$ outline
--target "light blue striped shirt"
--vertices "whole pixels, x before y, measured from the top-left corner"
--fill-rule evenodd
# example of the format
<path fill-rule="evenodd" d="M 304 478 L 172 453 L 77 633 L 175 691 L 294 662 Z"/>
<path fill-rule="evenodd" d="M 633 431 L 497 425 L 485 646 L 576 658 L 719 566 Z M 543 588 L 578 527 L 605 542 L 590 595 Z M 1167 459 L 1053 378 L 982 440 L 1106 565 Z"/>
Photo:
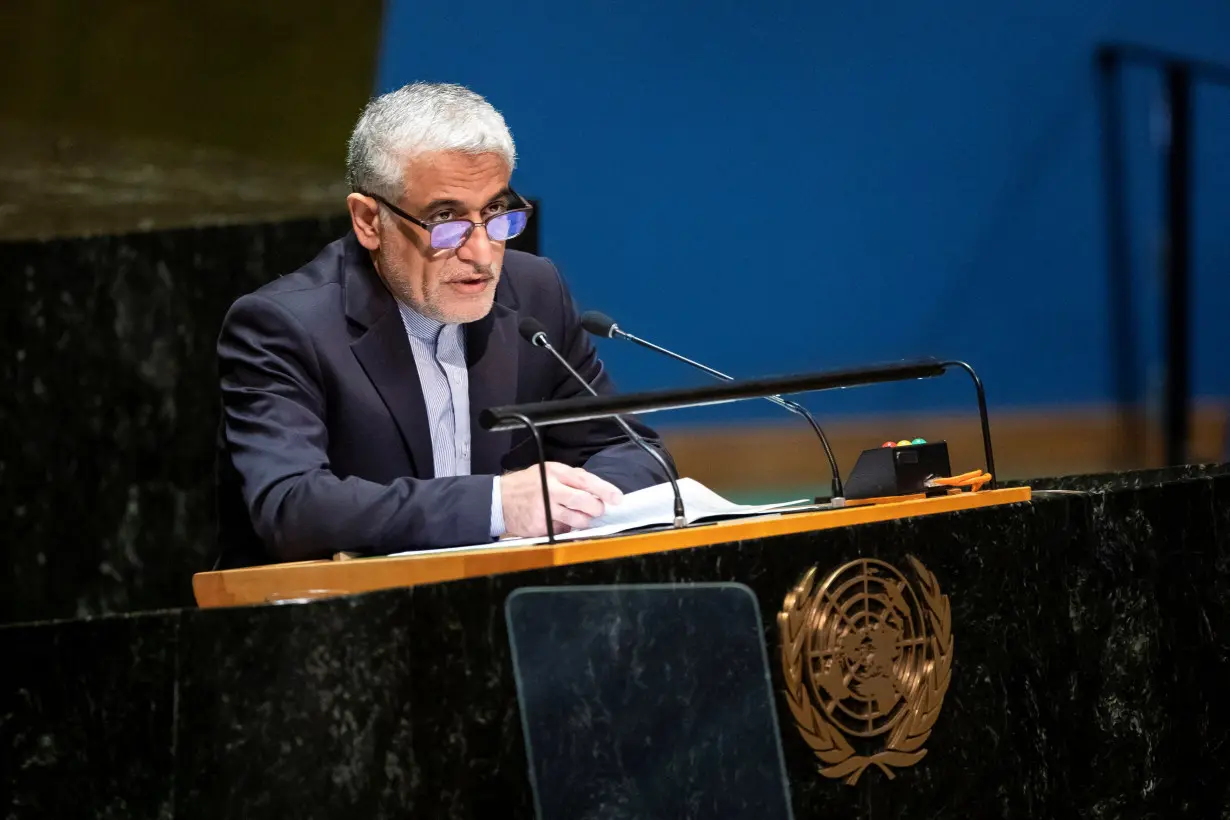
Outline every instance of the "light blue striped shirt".
<path fill-rule="evenodd" d="M 424 316 L 399 302 L 399 308 L 413 354 L 427 412 L 436 477 L 470 475 L 471 439 L 468 378 L 463 327 L 457 324 L 444 324 Z M 505 533 L 499 477 L 493 479 L 490 533 L 493 538 Z"/>

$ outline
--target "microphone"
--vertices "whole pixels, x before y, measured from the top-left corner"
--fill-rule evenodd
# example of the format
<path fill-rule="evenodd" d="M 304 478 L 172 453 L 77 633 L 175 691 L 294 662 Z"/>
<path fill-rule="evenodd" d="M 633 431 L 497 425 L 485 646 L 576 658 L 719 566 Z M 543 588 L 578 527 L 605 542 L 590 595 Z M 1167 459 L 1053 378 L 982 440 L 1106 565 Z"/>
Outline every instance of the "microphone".
<path fill-rule="evenodd" d="M 545 326 L 534 317 L 526 316 L 520 319 L 518 327 L 521 336 L 535 346 L 547 350 L 593 397 L 599 394 L 569 363 L 566 358 L 551 345 L 547 337 Z M 622 429 L 628 437 L 655 460 L 663 469 L 670 483 L 674 496 L 674 527 L 679 528 L 686 526 L 685 511 L 681 493 L 672 471 L 662 455 L 631 428 L 623 418 L 617 415 L 612 418 Z M 547 510 L 548 520 L 551 513 Z"/>
<path fill-rule="evenodd" d="M 600 337 L 627 340 L 698 369 L 719 380 L 728 382 L 733 381 L 733 377 L 667 349 L 623 331 L 612 318 L 598 311 L 587 311 L 581 315 L 581 325 L 587 332 Z M 833 498 L 834 502 L 844 496 L 844 489 L 837 464 L 826 436 L 812 414 L 802 405 L 777 395 L 765 397 L 769 401 L 789 411 L 806 419 L 821 442 L 831 470 Z"/>

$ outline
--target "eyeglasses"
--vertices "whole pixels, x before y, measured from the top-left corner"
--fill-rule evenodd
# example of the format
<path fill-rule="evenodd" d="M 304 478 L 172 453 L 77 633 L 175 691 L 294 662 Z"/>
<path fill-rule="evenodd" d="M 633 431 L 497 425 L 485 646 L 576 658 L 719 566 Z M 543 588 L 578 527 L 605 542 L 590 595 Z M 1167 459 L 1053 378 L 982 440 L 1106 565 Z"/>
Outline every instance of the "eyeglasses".
<path fill-rule="evenodd" d="M 507 210 L 479 222 L 463 219 L 459 219 L 433 223 L 428 223 L 418 219 L 378 195 L 364 194 L 377 200 L 398 216 L 428 231 L 432 248 L 441 250 L 458 248 L 465 244 L 476 226 L 483 226 L 488 238 L 493 241 L 505 241 L 516 237 L 524 231 L 534 206 L 510 189 L 514 197 L 523 203 L 523 207 Z"/>

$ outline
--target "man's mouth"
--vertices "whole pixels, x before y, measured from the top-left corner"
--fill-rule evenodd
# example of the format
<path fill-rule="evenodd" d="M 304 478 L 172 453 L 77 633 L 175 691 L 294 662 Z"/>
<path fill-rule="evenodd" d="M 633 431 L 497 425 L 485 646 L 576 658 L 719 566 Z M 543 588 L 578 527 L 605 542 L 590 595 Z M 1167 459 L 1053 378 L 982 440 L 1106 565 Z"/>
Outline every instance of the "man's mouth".
<path fill-rule="evenodd" d="M 489 276 L 475 275 L 476 276 L 463 277 L 449 281 L 447 284 L 464 293 L 470 294 L 482 292 L 494 278 Z"/>

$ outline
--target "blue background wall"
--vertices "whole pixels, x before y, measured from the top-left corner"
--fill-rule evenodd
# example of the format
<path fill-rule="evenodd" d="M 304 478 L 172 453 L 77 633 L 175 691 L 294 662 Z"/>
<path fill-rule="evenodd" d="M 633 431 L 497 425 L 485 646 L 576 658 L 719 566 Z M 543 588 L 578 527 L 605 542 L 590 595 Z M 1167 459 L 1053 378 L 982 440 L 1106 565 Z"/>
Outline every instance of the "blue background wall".
<path fill-rule="evenodd" d="M 1222 0 L 1068 0 L 839 3 L 740 2 L 498 3 L 457 6 L 392 0 L 387 12 L 378 82 L 381 91 L 417 79 L 459 82 L 480 91 L 504 112 L 519 146 L 520 164 L 513 182 L 525 193 L 543 199 L 543 247 L 567 275 L 581 308 L 603 308 L 627 327 L 743 376 L 816 369 L 924 355 L 960 356 L 980 369 L 995 408 L 1105 402 L 1112 399 L 1094 50 L 1102 40 L 1134 41 L 1230 65 L 1230 4 Z M 1195 389 L 1202 396 L 1230 396 L 1230 288 L 1230 90 L 1198 89 Z M 1156 74 L 1134 69 L 1126 78 L 1134 275 L 1138 292 L 1139 372 L 1155 387 L 1159 359 L 1157 258 L 1163 110 Z M 827 414 L 968 406 L 968 388 L 952 377 L 936 383 L 867 388 L 808 399 Z M 689 383 L 696 377 L 647 353 L 607 341 L 602 350 L 624 390 Z M 672 422 L 772 416 L 774 407 L 746 404 L 675 415 Z"/>

